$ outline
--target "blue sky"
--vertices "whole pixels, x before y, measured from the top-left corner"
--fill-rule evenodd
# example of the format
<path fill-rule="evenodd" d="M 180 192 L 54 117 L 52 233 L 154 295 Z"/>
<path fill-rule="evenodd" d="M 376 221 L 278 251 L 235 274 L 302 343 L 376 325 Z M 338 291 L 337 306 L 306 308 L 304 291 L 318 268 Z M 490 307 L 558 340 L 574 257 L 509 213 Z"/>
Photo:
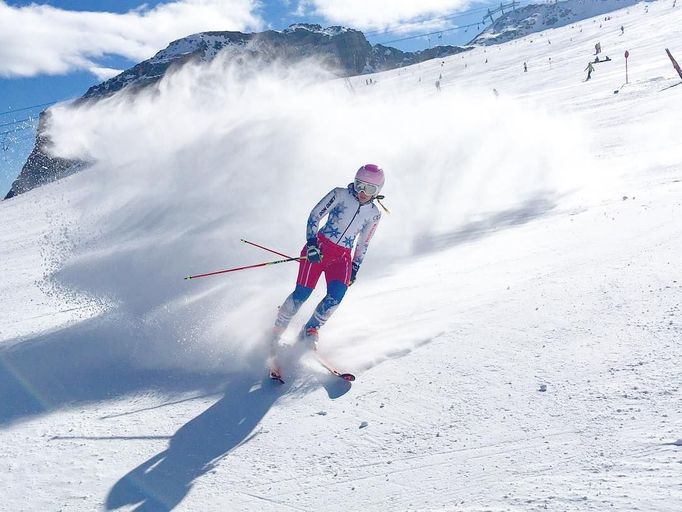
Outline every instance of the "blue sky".
<path fill-rule="evenodd" d="M 478 32 L 477 27 L 461 27 L 480 22 L 488 5 L 497 6 L 495 1 L 473 3 L 469 0 L 167 0 L 96 0 L 0 0 L 0 197 L 5 195 L 33 147 L 37 117 L 49 104 L 81 96 L 90 87 L 151 56 L 172 41 L 193 33 L 210 30 L 238 30 L 246 32 L 286 28 L 289 24 L 301 22 L 348 26 L 364 31 L 372 44 L 381 43 L 411 51 L 441 44 L 465 44 Z M 423 35 L 441 31 L 441 34 Z"/>

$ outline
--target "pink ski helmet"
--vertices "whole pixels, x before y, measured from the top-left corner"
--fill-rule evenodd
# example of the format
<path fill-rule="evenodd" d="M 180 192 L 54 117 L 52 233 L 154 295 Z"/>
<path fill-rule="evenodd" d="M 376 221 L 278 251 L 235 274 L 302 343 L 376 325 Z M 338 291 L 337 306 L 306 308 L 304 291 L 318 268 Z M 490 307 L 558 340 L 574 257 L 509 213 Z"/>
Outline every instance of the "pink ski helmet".
<path fill-rule="evenodd" d="M 385 179 L 383 170 L 377 164 L 365 164 L 356 171 L 354 187 L 357 192 L 363 191 L 372 196 L 377 196 L 384 184 Z"/>

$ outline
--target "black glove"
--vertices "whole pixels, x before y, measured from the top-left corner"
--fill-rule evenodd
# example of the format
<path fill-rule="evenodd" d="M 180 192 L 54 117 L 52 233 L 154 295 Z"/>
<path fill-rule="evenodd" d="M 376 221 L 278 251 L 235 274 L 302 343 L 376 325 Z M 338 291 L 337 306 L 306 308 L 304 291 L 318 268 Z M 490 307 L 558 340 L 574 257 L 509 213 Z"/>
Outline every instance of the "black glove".
<path fill-rule="evenodd" d="M 319 246 L 316 238 L 312 238 L 307 240 L 307 247 L 306 252 L 307 260 L 313 263 L 319 263 L 323 257 L 322 252 Z"/>
<path fill-rule="evenodd" d="M 355 282 L 360 265 L 356 262 L 352 262 L 352 267 L 350 279 L 349 286 L 353 284 Z"/>

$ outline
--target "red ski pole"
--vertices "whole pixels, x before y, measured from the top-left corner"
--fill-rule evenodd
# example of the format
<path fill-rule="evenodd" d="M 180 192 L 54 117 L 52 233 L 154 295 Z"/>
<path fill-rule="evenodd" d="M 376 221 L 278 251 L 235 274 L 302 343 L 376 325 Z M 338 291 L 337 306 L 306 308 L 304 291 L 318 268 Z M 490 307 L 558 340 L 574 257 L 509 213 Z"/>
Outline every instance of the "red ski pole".
<path fill-rule="evenodd" d="M 286 258 L 290 258 L 292 257 L 269 248 L 260 245 L 250 241 L 243 239 L 239 240 L 243 242 L 270 252 Z"/>
<path fill-rule="evenodd" d="M 289 258 L 282 260 L 273 261 L 240 267 L 217 271 L 203 274 L 188 276 L 184 278 L 185 280 L 198 278 L 231 272 L 248 269 L 278 264 L 286 262 L 294 261 L 298 261 L 307 258 L 305 257 L 298 257 L 296 258 Z"/>

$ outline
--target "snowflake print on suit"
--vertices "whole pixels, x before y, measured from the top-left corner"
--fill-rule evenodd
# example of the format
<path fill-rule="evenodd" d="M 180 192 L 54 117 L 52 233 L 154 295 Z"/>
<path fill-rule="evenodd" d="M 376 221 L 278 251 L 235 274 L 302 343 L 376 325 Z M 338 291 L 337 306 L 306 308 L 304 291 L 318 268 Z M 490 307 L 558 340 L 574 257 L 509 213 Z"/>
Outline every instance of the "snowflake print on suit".
<path fill-rule="evenodd" d="M 352 248 L 359 234 L 358 243 L 352 261 L 360 265 L 364 258 L 369 243 L 381 217 L 381 212 L 372 201 L 365 204 L 360 204 L 352 183 L 344 188 L 335 188 L 322 198 L 312 210 L 307 223 L 306 236 L 308 240 L 317 237 L 317 228 L 321 219 L 327 216 L 327 223 L 318 231 L 323 235 L 336 244 L 348 248 Z"/>

